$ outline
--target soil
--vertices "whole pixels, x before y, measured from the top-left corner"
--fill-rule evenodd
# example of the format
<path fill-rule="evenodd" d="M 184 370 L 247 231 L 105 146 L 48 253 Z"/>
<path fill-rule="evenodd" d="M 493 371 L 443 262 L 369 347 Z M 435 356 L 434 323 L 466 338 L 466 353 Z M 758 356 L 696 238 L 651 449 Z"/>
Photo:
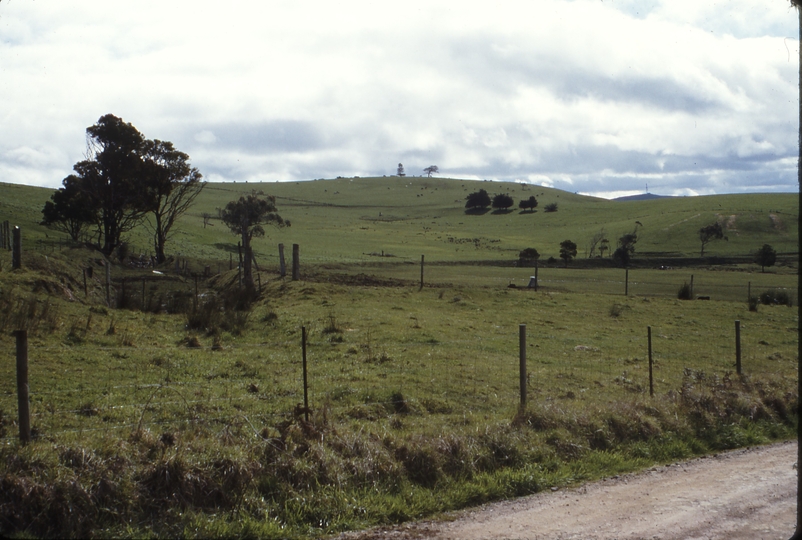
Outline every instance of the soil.
<path fill-rule="evenodd" d="M 383 538 L 407 540 L 418 539 L 577 539 L 590 540 L 623 539 L 673 540 L 718 539 L 744 540 L 765 539 L 789 539 L 794 531 L 796 522 L 797 442 L 786 442 L 763 447 L 745 449 L 653 468 L 641 473 L 610 478 L 576 488 L 548 492 L 451 514 L 442 520 L 418 522 L 388 529 L 377 529 L 345 535 L 341 538 L 365 540 Z"/>

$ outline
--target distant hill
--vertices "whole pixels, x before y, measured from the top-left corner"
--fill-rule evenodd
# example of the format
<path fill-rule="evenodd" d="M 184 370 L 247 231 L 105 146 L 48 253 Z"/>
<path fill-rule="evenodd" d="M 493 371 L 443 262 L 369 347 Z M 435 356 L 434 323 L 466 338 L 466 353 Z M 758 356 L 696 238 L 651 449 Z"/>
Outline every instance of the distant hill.
<path fill-rule="evenodd" d="M 381 177 L 285 182 L 209 183 L 188 212 L 179 221 L 167 249 L 171 255 L 191 259 L 196 269 L 209 265 L 227 268 L 237 257 L 237 240 L 218 216 L 225 204 L 257 189 L 276 197 L 279 214 L 293 225 L 282 229 L 268 228 L 254 247 L 260 265 L 278 264 L 277 244 L 298 245 L 307 264 L 346 264 L 376 262 L 415 263 L 425 254 L 426 262 L 504 261 L 516 260 L 521 250 L 535 247 L 543 260 L 560 257 L 560 243 L 568 239 L 578 244 L 578 257 L 586 257 L 590 241 L 598 232 L 606 235 L 612 247 L 622 235 L 638 227 L 637 257 L 655 253 L 698 258 L 700 250 L 699 228 L 718 221 L 724 224 L 729 241 L 713 242 L 705 251 L 712 257 L 745 257 L 768 242 L 779 254 L 798 252 L 798 199 L 787 193 L 664 197 L 648 194 L 618 199 L 633 201 L 625 204 L 536 185 L 442 178 Z M 55 190 L 0 182 L 0 220 L 22 228 L 25 248 L 50 252 L 65 241 L 66 235 L 40 225 L 43 207 Z M 481 188 L 492 194 L 509 194 L 517 204 L 506 212 L 490 209 L 485 213 L 465 214 L 466 197 Z M 149 255 L 153 241 L 148 225 L 142 224 L 126 235 L 130 253 Z M 539 204 L 535 211 L 521 210 L 516 202 L 535 196 Z M 10 264 L 10 254 L 0 252 L 0 269 Z M 557 211 L 545 212 L 546 205 L 557 204 Z"/>
<path fill-rule="evenodd" d="M 672 196 L 665 196 L 648 193 L 643 194 L 628 196 L 620 197 L 612 199 L 614 201 L 641 201 L 657 199 L 672 198 Z"/>

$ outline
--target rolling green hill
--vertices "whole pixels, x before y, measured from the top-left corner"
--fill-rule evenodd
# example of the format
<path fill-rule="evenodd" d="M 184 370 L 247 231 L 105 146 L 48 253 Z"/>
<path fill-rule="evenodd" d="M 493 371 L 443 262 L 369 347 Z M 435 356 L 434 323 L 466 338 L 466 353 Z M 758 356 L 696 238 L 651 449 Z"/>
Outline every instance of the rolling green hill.
<path fill-rule="evenodd" d="M 292 222 L 292 228 L 269 230 L 265 238 L 255 240 L 255 253 L 260 261 L 277 259 L 277 243 L 300 244 L 306 263 L 355 263 L 378 260 L 375 255 L 394 256 L 396 261 L 415 261 L 424 253 L 428 261 L 514 260 L 519 250 L 534 246 L 544 258 L 558 257 L 560 242 L 569 238 L 579 246 L 578 258 L 586 257 L 591 236 L 604 229 L 613 249 L 619 236 L 637 229 L 636 259 L 650 256 L 699 257 L 698 229 L 719 219 L 725 225 L 728 241 L 714 241 L 706 248 L 706 256 L 721 257 L 747 256 L 766 242 L 780 253 L 796 254 L 798 207 L 796 194 L 724 195 L 632 201 L 610 201 L 538 186 L 448 179 L 382 177 L 271 183 L 209 183 L 168 244 L 168 252 L 211 263 L 223 264 L 236 249 L 237 240 L 217 218 L 218 210 L 243 193 L 258 190 L 276 196 L 280 214 Z M 38 226 L 41 209 L 53 190 L 0 183 L 0 218 L 24 227 L 27 246 L 42 247 L 64 239 L 64 235 Z M 517 203 L 508 213 L 465 214 L 464 204 L 466 195 L 483 188 L 491 194 L 509 193 Z M 145 225 L 129 236 L 134 252 L 149 252 L 150 238 Z M 517 202 L 534 194 L 540 204 L 534 213 L 518 211 Z M 543 210 L 548 203 L 558 203 L 558 212 L 547 213 Z M 214 216 L 209 227 L 203 228 L 203 213 Z"/>

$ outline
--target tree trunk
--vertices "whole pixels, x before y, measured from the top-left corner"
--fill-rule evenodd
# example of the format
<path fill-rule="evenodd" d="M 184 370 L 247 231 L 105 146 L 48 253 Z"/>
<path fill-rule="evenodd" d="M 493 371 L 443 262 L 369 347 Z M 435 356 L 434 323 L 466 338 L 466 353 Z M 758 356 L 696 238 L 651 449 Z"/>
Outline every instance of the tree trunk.
<path fill-rule="evenodd" d="M 165 250 L 166 236 L 164 233 L 160 217 L 156 212 L 155 217 L 156 224 L 155 227 L 155 234 L 154 236 L 155 240 L 154 245 L 157 264 L 163 264 L 166 260 Z"/>
<path fill-rule="evenodd" d="M 242 237 L 243 259 L 243 281 L 247 289 L 254 289 L 254 284 L 252 270 L 252 253 L 251 249 L 250 238 L 247 234 L 243 234 Z"/>

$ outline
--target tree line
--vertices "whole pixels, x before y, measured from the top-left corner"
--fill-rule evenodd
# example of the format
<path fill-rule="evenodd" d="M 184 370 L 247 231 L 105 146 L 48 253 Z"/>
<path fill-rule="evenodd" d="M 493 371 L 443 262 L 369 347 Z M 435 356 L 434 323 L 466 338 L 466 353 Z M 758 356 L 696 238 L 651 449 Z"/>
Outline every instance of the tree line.
<path fill-rule="evenodd" d="M 466 196 L 466 213 L 470 213 L 479 211 L 483 211 L 490 207 L 497 210 L 505 211 L 514 206 L 515 202 L 513 198 L 508 194 L 496 194 L 492 198 L 486 190 L 481 189 L 476 192 L 470 194 Z M 530 197 L 519 201 L 518 206 L 521 210 L 525 211 L 534 212 L 539 204 L 535 196 Z M 557 211 L 557 203 L 550 203 L 543 208 L 547 212 L 553 212 Z"/>

